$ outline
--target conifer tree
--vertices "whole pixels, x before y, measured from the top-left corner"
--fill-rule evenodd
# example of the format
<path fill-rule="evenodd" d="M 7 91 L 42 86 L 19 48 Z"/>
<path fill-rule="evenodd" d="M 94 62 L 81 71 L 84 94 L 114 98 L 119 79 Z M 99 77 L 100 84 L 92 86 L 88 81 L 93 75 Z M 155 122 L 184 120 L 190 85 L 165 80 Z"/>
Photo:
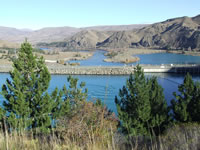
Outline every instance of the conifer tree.
<path fill-rule="evenodd" d="M 173 115 L 174 119 L 178 122 L 200 122 L 200 83 L 198 82 L 194 82 L 189 74 L 189 72 L 185 77 L 183 82 L 178 88 L 179 93 L 178 95 L 175 91 L 174 93 L 175 99 L 174 98 L 171 102 L 171 107 L 173 111 Z"/>
<path fill-rule="evenodd" d="M 148 130 L 145 126 L 145 125 L 148 121 L 150 117 L 150 111 L 151 111 L 149 99 L 149 86 L 148 86 L 143 72 L 141 67 L 137 66 L 134 72 L 134 76 L 131 74 L 125 86 L 124 85 L 122 89 L 120 89 L 119 94 L 120 99 L 119 100 L 116 96 L 115 100 L 117 107 L 119 118 L 122 122 L 122 131 L 126 134 L 130 136 L 141 135 L 146 135 L 148 134 Z"/>
<path fill-rule="evenodd" d="M 158 135 L 162 133 L 168 126 L 171 120 L 171 118 L 169 115 L 169 108 L 165 99 L 163 91 L 163 88 L 158 84 L 157 79 L 156 77 L 152 77 L 148 80 L 149 88 L 149 99 L 151 107 L 151 116 L 149 121 L 149 125 L 151 129 L 152 127 L 152 134 Z"/>
<path fill-rule="evenodd" d="M 68 115 L 72 114 L 72 111 L 76 111 L 78 108 L 80 103 L 86 100 L 88 95 L 87 94 L 87 88 L 85 88 L 85 82 L 80 82 L 82 83 L 78 84 L 78 78 L 74 78 L 71 76 L 70 75 L 67 79 L 68 83 L 69 81 L 69 86 L 67 89 L 66 85 L 64 85 L 63 90 L 64 98 L 62 104 L 63 102 L 61 109 L 62 116 L 67 115 L 65 116 L 70 116 Z"/>
<path fill-rule="evenodd" d="M 194 89 L 194 83 L 191 76 L 188 74 L 187 74 L 184 79 L 183 84 L 181 84 L 178 88 L 178 90 L 180 93 L 178 96 L 175 91 L 173 94 L 175 97 L 176 98 L 171 101 L 171 105 L 173 112 L 173 116 L 176 121 L 181 122 L 187 122 L 191 121 L 191 117 L 188 111 L 188 106 L 192 99 L 192 97 Z"/>
<path fill-rule="evenodd" d="M 199 122 L 200 124 L 200 82 L 195 82 L 195 84 L 193 94 L 193 98 L 191 102 L 190 102 L 188 106 L 188 110 L 190 113 L 191 120 L 194 122 Z"/>
<path fill-rule="evenodd" d="M 53 99 L 48 95 L 47 91 L 51 77 L 42 57 L 38 58 L 32 52 L 32 46 L 26 41 L 22 44 L 18 53 L 18 57 L 13 63 L 13 69 L 10 73 L 11 80 L 7 78 L 6 84 L 3 85 L 2 89 L 2 93 L 5 99 L 6 99 L 3 104 L 4 108 L 7 112 L 7 121 L 11 128 L 30 129 L 34 129 L 39 128 L 44 131 L 51 126 L 51 117 L 50 115 L 55 104 Z"/>
<path fill-rule="evenodd" d="M 163 130 L 164 128 L 164 122 L 167 122 L 168 116 L 168 110 L 166 102 L 163 95 L 163 89 L 158 85 L 157 80 L 156 78 L 146 79 L 144 75 L 144 73 L 142 69 L 139 65 L 137 65 L 133 75 L 130 75 L 129 79 L 127 81 L 126 86 L 122 86 L 124 87 L 119 91 L 119 100 L 116 96 L 115 101 L 115 102 L 117 106 L 118 115 L 120 120 L 121 120 L 121 126 L 122 132 L 129 136 L 142 135 L 158 134 L 161 132 L 160 129 Z"/>

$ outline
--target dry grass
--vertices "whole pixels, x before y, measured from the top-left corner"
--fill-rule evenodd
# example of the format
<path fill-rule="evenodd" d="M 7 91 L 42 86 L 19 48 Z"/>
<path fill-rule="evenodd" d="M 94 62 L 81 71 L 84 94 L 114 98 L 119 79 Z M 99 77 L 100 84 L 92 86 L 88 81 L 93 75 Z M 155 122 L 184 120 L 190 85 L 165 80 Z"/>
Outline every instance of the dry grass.
<path fill-rule="evenodd" d="M 51 55 L 45 54 L 39 54 L 37 55 L 41 55 L 43 56 L 45 60 L 66 60 L 64 61 L 73 60 L 80 60 L 87 59 L 93 55 L 93 52 L 59 52 L 56 54 L 49 54 Z"/>
<path fill-rule="evenodd" d="M 19 131 L 15 131 L 9 134 L 8 133 L 0 132 L 0 150 L 19 150 L 23 149 L 32 150 L 67 150 L 65 149 L 74 150 L 88 150 L 115 149 L 114 134 L 116 134 L 118 121 L 117 121 L 115 116 L 104 107 L 97 105 L 91 102 L 84 101 L 80 103 L 79 108 L 74 111 L 70 116 L 61 118 L 57 127 L 54 129 L 51 134 L 40 134 L 35 136 L 31 131 L 23 131 L 19 133 Z"/>
<path fill-rule="evenodd" d="M 19 48 L 20 46 L 20 44 L 12 42 L 4 41 L 5 40 L 0 40 L 0 48 Z"/>
<path fill-rule="evenodd" d="M 173 127 L 167 131 L 166 135 L 161 136 L 154 139 L 151 139 L 139 137 L 133 139 L 129 141 L 120 141 L 122 137 L 118 137 L 119 134 L 114 134 L 111 129 L 107 134 L 111 137 L 107 138 L 102 132 L 99 132 L 100 136 L 105 139 L 101 140 L 94 136 L 96 136 L 95 130 L 87 128 L 88 135 L 84 138 L 81 145 L 79 140 L 75 138 L 73 140 L 71 137 L 71 133 L 67 132 L 64 134 L 65 138 L 57 136 L 55 132 L 55 134 L 39 136 L 34 138 L 31 133 L 26 131 L 22 134 L 15 132 L 6 136 L 1 131 L 0 136 L 0 149 L 3 150 L 62 150 L 130 150 L 188 150 L 200 150 L 200 126 L 197 124 L 186 124 L 182 125 L 178 125 Z M 103 123 L 103 128 L 109 128 L 105 123 L 105 127 Z M 81 128 L 76 130 L 82 130 Z M 80 136 L 81 139 L 81 135 Z"/>

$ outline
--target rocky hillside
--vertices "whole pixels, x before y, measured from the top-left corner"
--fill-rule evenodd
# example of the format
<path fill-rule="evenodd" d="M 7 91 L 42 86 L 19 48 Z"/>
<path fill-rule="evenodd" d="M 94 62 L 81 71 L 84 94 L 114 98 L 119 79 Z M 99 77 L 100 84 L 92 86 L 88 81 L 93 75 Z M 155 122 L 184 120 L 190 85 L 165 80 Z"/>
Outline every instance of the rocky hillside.
<path fill-rule="evenodd" d="M 200 15 L 197 16 L 192 18 L 186 17 L 177 18 L 173 19 L 166 20 L 166 21 L 150 25 L 141 29 L 129 31 L 118 31 L 102 42 L 98 43 L 97 46 L 103 48 L 120 48 L 141 47 L 152 48 L 173 49 L 182 49 L 180 50 L 189 49 L 200 50 Z"/>
<path fill-rule="evenodd" d="M 12 42 L 17 42 L 22 43 L 26 36 L 32 44 L 40 43 L 39 46 L 49 47 L 60 47 L 63 49 L 79 49 L 102 48 L 147 48 L 166 49 L 189 50 L 200 50 L 200 15 L 199 15 L 195 17 L 183 17 L 171 19 L 161 22 L 150 25 L 132 25 L 110 26 L 99 26 L 80 28 L 67 27 L 49 28 L 44 28 L 40 30 L 32 31 L 24 30 L 20 30 L 13 28 L 0 27 L 0 40 L 6 40 Z"/>
<path fill-rule="evenodd" d="M 109 37 L 109 36 L 113 34 L 113 32 L 111 31 L 102 31 L 88 30 L 84 30 L 82 31 L 81 31 L 72 36 L 72 37 L 65 39 L 65 41 L 57 42 L 53 42 L 49 44 L 45 43 L 39 43 L 38 46 L 43 47 L 59 47 L 65 49 L 63 50 L 68 50 L 85 49 L 92 49 L 96 48 L 96 44 L 103 41 Z"/>

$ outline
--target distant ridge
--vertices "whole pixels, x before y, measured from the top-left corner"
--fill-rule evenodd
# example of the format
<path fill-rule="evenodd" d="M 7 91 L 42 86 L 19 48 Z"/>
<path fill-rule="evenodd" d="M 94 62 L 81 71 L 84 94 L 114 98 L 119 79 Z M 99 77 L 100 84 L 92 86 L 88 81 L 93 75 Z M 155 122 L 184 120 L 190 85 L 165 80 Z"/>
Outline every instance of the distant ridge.
<path fill-rule="evenodd" d="M 117 25 L 103 26 L 95 26 L 82 28 L 80 29 L 86 30 L 90 30 L 105 31 L 123 31 L 137 29 L 142 28 L 149 25 L 150 24 L 133 24 L 129 25 Z"/>
<path fill-rule="evenodd" d="M 200 51 L 200 15 L 193 17 L 181 17 L 177 18 L 169 19 L 165 21 L 149 25 L 142 25 L 137 28 L 136 26 L 132 26 L 131 30 L 128 26 L 122 27 L 121 25 L 121 29 L 130 29 L 130 30 L 124 30 L 116 31 L 118 27 L 110 27 L 110 31 L 107 31 L 107 27 L 101 27 L 99 31 L 99 26 L 95 27 L 84 28 L 88 30 L 81 31 L 70 37 L 61 42 L 55 42 L 45 46 L 50 46 L 61 47 L 64 49 L 78 49 L 101 48 L 103 49 L 108 48 L 114 49 L 119 48 L 148 48 L 157 49 L 180 50 L 191 50 Z"/>
<path fill-rule="evenodd" d="M 130 25 L 104 26 L 97 26 L 81 28 L 67 27 L 54 27 L 44 28 L 36 31 L 20 30 L 14 28 L 0 27 L 0 40 L 22 43 L 26 36 L 30 42 L 34 44 L 39 46 L 50 47 L 59 47 L 63 49 L 80 49 L 109 48 L 113 49 L 118 48 L 147 48 L 158 49 L 181 50 L 191 50 L 200 51 L 200 15 L 198 15 L 194 17 L 187 17 L 187 16 L 176 18 L 169 19 L 165 21 L 149 25 L 142 24 Z"/>
<path fill-rule="evenodd" d="M 63 40 L 68 38 L 71 37 L 77 33 L 81 31 L 91 30 L 104 31 L 115 31 L 128 30 L 137 29 L 148 25 L 146 25 L 140 24 L 142 25 L 136 25 L 132 24 L 134 25 L 125 25 L 105 26 L 98 26 L 81 28 L 69 27 L 51 27 L 43 28 L 38 30 L 20 29 L 5 27 L 0 27 L 0 40 L 5 40 L 11 42 L 16 42 L 20 43 L 24 41 L 25 38 L 28 38 L 29 41 L 34 44 L 41 42 L 50 42 L 63 41 Z"/>

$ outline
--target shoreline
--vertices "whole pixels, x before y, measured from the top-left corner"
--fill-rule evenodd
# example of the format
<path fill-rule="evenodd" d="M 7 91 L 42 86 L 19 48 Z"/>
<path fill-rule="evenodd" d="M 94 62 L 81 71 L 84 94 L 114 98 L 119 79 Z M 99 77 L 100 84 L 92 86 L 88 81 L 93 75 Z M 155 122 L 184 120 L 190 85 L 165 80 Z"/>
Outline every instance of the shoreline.
<path fill-rule="evenodd" d="M 105 59 L 103 60 L 106 62 L 116 62 L 123 63 L 127 64 L 136 62 L 140 60 L 140 58 L 134 55 L 146 54 L 161 53 L 166 53 L 166 50 L 159 50 L 143 49 L 139 49 L 127 48 L 129 49 L 125 48 L 127 49 L 106 49 L 107 53 L 106 52 L 105 56 L 113 55 L 111 54 L 115 55 L 112 57 L 108 57 Z"/>
<path fill-rule="evenodd" d="M 187 51 L 181 52 L 183 51 L 174 50 L 176 51 L 167 51 L 167 53 L 181 54 L 184 55 L 196 56 L 200 56 L 200 52 L 195 52 Z"/>

